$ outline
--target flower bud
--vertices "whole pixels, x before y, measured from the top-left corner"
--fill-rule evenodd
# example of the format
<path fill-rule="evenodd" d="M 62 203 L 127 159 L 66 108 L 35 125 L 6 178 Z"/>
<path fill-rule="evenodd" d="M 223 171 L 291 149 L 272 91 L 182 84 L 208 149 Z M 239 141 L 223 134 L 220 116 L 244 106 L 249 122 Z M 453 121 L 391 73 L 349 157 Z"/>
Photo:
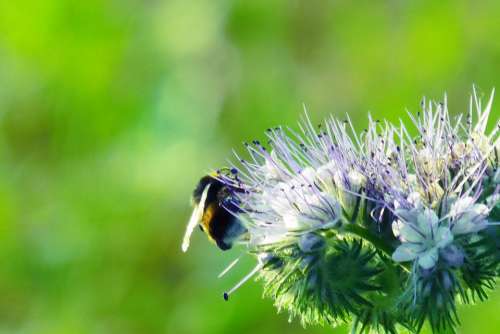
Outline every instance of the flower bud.
<path fill-rule="evenodd" d="M 496 185 L 500 184 L 500 168 L 497 167 L 497 168 L 493 177 L 493 183 Z"/>
<path fill-rule="evenodd" d="M 365 186 L 366 182 L 366 177 L 357 171 L 353 170 L 348 173 L 348 180 L 350 184 L 351 188 L 351 191 L 355 192 L 359 192 L 360 189 Z"/>
<path fill-rule="evenodd" d="M 463 264 L 464 260 L 464 255 L 463 251 L 456 246 L 452 244 L 440 250 L 440 254 L 446 263 L 452 267 L 459 267 Z"/>
<path fill-rule="evenodd" d="M 489 140 L 483 133 L 473 132 L 468 143 L 471 147 L 475 148 L 482 154 L 486 156 L 487 155 L 492 152 L 491 151 L 491 146 Z"/>
<path fill-rule="evenodd" d="M 460 142 L 452 145 L 451 154 L 452 160 L 454 161 L 462 159 L 468 152 L 467 153 L 467 148 L 465 144 L 466 143 Z"/>
<path fill-rule="evenodd" d="M 444 289 L 448 291 L 452 288 L 453 284 L 453 281 L 451 277 L 449 272 L 445 271 L 443 271 L 442 274 L 442 285 Z"/>

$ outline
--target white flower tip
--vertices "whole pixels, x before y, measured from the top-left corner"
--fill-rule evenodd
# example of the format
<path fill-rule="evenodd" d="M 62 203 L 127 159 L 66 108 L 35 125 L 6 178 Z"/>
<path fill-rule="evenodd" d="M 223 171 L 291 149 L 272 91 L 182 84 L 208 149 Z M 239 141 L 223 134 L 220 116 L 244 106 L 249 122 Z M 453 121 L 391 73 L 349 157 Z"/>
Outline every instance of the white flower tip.
<path fill-rule="evenodd" d="M 366 182 L 366 177 L 357 171 L 353 170 L 348 173 L 348 177 L 349 181 L 354 188 L 355 188 L 357 192 L 361 186 L 362 187 L 365 186 Z"/>
<path fill-rule="evenodd" d="M 424 205 L 422 204 L 423 202 L 422 197 L 420 193 L 416 191 L 414 191 L 409 194 L 406 200 L 416 208 L 420 208 Z"/>

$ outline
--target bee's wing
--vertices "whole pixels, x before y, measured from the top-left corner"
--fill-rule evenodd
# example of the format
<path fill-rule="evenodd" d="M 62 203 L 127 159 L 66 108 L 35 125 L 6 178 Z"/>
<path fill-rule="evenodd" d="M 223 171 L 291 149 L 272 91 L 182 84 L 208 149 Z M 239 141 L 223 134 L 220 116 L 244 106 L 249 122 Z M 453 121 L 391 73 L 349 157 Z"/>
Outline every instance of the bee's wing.
<path fill-rule="evenodd" d="M 204 189 L 199 203 L 195 207 L 189 220 L 183 240 L 182 247 L 182 251 L 185 252 L 187 251 L 190 243 L 190 238 L 193 232 L 200 221 L 202 217 L 204 210 L 205 203 L 210 185 L 209 183 Z"/>

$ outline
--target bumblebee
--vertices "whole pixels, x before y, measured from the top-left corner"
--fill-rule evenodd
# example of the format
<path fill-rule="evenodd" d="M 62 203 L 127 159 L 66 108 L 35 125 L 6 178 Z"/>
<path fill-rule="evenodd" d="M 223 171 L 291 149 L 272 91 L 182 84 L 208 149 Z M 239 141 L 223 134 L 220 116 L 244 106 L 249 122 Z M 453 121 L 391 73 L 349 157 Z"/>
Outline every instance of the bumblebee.
<path fill-rule="evenodd" d="M 234 215 L 239 210 L 235 203 L 235 192 L 241 191 L 241 189 L 227 185 L 216 178 L 216 173 L 202 177 L 199 181 L 192 194 L 192 200 L 194 208 L 186 230 L 182 246 L 184 252 L 188 250 L 190 237 L 197 225 L 207 234 L 208 238 L 222 250 L 227 250 L 231 248 L 235 240 L 245 233 L 246 229 Z"/>

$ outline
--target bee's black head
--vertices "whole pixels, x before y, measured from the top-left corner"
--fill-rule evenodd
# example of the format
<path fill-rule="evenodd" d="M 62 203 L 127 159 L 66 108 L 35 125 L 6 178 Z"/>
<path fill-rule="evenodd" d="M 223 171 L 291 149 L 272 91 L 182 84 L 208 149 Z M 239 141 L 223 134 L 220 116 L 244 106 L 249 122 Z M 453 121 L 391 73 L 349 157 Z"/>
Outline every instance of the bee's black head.
<path fill-rule="evenodd" d="M 220 181 L 209 175 L 206 175 L 200 179 L 197 185 L 194 190 L 192 195 L 194 203 L 197 204 L 200 202 L 202 194 L 206 186 L 210 184 L 210 187 L 207 196 L 206 202 L 211 203 L 217 200 L 217 195 L 220 190 L 224 188 L 224 184 Z"/>

